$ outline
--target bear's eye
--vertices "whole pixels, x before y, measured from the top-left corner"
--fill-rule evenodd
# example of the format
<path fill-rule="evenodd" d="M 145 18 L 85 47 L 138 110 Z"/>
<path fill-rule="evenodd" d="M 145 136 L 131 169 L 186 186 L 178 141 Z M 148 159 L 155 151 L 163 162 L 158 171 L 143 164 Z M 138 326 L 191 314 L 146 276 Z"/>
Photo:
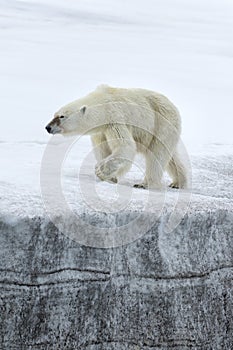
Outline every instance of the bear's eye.
<path fill-rule="evenodd" d="M 66 118 L 63 116 L 64 115 L 60 116 L 60 119 Z"/>

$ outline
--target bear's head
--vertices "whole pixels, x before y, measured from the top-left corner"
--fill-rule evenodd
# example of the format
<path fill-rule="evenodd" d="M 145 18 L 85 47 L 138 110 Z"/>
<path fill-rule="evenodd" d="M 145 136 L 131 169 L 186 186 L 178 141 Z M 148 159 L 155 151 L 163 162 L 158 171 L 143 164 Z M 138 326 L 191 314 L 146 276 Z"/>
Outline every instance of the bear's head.
<path fill-rule="evenodd" d="M 83 128 L 80 128 L 81 124 L 82 126 L 86 123 L 83 120 L 87 108 L 86 106 L 82 106 L 81 108 L 77 110 L 77 109 L 63 107 L 59 111 L 55 113 L 54 118 L 47 124 L 45 128 L 47 132 L 54 135 L 55 134 L 70 135 L 75 134 L 79 134 L 83 133 Z"/>

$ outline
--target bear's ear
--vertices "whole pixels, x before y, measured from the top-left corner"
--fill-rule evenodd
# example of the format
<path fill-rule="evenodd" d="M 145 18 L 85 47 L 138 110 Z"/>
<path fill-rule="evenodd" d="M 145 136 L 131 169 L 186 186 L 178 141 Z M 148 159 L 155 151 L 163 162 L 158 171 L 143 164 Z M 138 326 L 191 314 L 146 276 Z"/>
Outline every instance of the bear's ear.
<path fill-rule="evenodd" d="M 87 107 L 85 105 L 80 108 L 80 112 L 84 115 Z"/>

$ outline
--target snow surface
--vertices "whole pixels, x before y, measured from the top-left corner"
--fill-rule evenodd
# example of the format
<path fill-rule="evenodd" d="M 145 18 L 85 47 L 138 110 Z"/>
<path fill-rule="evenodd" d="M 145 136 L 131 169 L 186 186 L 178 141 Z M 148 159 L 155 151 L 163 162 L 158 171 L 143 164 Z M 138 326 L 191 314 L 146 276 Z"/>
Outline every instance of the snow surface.
<path fill-rule="evenodd" d="M 136 157 L 135 162 L 131 170 L 117 185 L 99 181 L 94 174 L 95 161 L 89 137 L 82 137 L 69 149 L 61 167 L 61 187 L 69 206 L 82 211 L 84 206 L 91 210 L 91 202 L 94 197 L 100 199 L 100 208 L 93 208 L 105 212 L 111 212 L 111 205 L 120 198 L 120 207 L 113 208 L 113 212 L 125 209 L 141 210 L 150 195 L 152 196 L 152 211 L 164 200 L 165 196 L 176 201 L 179 191 L 165 187 L 164 191 L 149 191 L 141 189 L 134 189 L 133 184 L 143 178 L 144 171 L 143 160 L 140 156 Z M 46 167 L 43 157 L 47 146 L 45 143 L 27 142 L 20 142 L 16 143 L 0 142 L 1 163 L 0 184 L 0 196 L 1 200 L 0 207 L 2 212 L 11 214 L 17 212 L 17 215 L 40 215 L 44 212 L 40 179 L 41 173 Z M 228 206 L 233 204 L 233 145 L 219 145 L 209 144 L 199 149 L 191 154 L 192 174 L 192 184 L 188 200 L 199 203 L 199 210 L 205 210 L 211 202 L 210 210 L 215 203 Z M 53 137 L 52 152 L 57 155 L 61 152 L 65 139 L 61 136 Z M 169 180 L 165 176 L 165 185 L 169 184 Z M 55 181 L 52 174 L 48 181 Z M 186 193 L 184 190 L 179 193 Z M 48 192 L 52 189 L 48 188 Z"/>
<path fill-rule="evenodd" d="M 45 132 L 44 127 L 56 110 L 62 105 L 87 93 L 101 83 L 125 87 L 144 87 L 164 93 L 179 107 L 183 120 L 183 137 L 185 144 L 220 143 L 232 143 L 232 122 L 231 113 L 233 105 L 232 95 L 233 89 L 233 2 L 229 0 L 195 0 L 191 1 L 179 0 L 117 0 L 81 0 L 77 1 L 71 0 L 0 0 L 0 19 L 1 41 L 0 71 L 1 123 L 0 141 L 47 141 L 49 137 Z"/>

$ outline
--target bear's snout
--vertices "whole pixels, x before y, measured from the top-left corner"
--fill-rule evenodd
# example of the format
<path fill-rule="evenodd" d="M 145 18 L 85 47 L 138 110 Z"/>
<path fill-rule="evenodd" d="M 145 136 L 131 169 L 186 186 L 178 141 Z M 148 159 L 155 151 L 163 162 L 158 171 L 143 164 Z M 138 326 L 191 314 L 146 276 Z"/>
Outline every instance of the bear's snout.
<path fill-rule="evenodd" d="M 44 128 L 46 129 L 48 133 L 51 133 L 52 128 L 50 128 L 52 127 L 48 125 Z"/>

